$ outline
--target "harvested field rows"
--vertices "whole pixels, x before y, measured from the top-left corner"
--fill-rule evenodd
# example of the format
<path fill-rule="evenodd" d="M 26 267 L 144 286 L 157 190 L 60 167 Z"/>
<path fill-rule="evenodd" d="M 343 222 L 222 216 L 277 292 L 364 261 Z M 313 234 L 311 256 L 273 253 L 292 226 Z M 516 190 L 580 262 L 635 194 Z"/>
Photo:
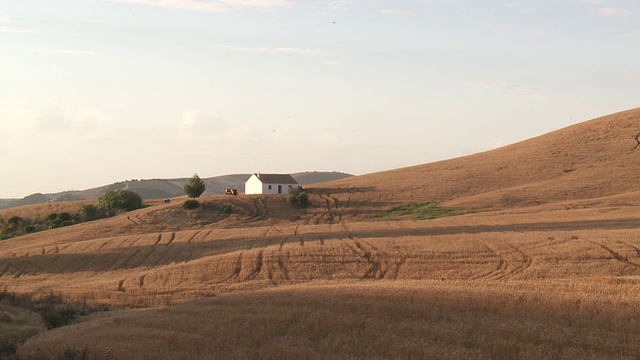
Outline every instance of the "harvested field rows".
<path fill-rule="evenodd" d="M 158 295 L 169 294 L 167 302 L 180 301 L 183 296 L 190 299 L 192 293 L 214 294 L 241 286 L 245 288 L 258 288 L 319 280 L 392 280 L 415 279 L 447 281 L 471 280 L 481 282 L 492 281 L 545 279 L 599 276 L 628 276 L 640 274 L 640 238 L 638 230 L 628 228 L 637 220 L 625 222 L 602 222 L 607 231 L 584 230 L 584 226 L 597 227 L 596 223 L 548 223 L 512 224 L 509 231 L 501 225 L 442 226 L 436 222 L 403 222 L 345 223 L 313 226 L 283 225 L 256 227 L 241 229 L 209 229 L 153 233 L 103 238 L 38 247 L 26 247 L 0 252 L 0 284 L 13 287 L 17 285 L 24 291 L 38 291 L 45 284 L 72 296 L 103 300 L 116 292 L 123 302 L 130 297 L 135 303 Z M 90 273 L 91 281 L 78 281 L 78 276 L 85 280 Z"/>

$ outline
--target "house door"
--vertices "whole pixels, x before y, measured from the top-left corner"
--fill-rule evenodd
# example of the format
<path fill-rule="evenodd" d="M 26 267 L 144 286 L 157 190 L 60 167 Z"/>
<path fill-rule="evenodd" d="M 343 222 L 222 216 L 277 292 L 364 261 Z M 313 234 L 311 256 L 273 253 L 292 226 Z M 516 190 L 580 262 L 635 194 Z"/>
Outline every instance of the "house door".
<path fill-rule="evenodd" d="M 278 185 L 278 194 L 282 194 L 282 185 Z"/>

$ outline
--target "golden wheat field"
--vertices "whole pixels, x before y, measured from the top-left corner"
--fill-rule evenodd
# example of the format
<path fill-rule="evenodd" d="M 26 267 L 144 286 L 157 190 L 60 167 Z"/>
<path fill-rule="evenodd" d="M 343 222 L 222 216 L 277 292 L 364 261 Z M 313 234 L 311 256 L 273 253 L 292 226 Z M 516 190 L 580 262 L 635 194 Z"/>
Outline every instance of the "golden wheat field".
<path fill-rule="evenodd" d="M 111 309 L 80 317 L 72 324 L 48 331 L 17 307 L 0 307 L 0 330 L 3 335 L 20 334 L 26 341 L 16 348 L 20 357 L 55 356 L 71 349 L 84 349 L 91 359 L 632 359 L 640 358 L 640 150 L 637 139 L 640 130 L 640 108 L 589 121 L 503 148 L 471 156 L 309 186 L 311 206 L 303 210 L 288 206 L 285 196 L 214 196 L 200 199 L 207 206 L 197 210 L 182 210 L 178 199 L 169 204 L 159 203 L 111 218 L 36 233 L 0 242 L 0 288 L 35 297 L 60 292 L 65 301 L 107 307 Z M 390 212 L 395 206 L 432 202 L 457 209 L 457 215 L 424 221 Z M 16 214 L 46 216 L 53 203 L 0 211 L 3 219 Z M 225 216 L 208 208 L 230 205 L 234 213 Z"/>

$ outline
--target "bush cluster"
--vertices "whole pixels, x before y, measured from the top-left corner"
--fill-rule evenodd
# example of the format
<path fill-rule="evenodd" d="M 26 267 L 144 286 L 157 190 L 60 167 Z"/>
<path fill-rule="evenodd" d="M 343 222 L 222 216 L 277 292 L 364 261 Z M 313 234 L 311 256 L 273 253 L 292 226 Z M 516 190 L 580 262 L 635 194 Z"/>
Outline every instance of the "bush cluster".
<path fill-rule="evenodd" d="M 55 228 L 69 226 L 75 223 L 70 213 L 65 212 L 60 213 L 52 213 L 47 216 L 47 224 L 49 228 Z"/>
<path fill-rule="evenodd" d="M 1 216 L 0 219 L 0 240 L 4 240 L 36 231 L 36 227 L 32 225 L 30 219 L 24 219 L 18 216 L 14 216 L 5 221 Z"/>
<path fill-rule="evenodd" d="M 43 230 L 69 226 L 75 224 L 104 218 L 115 215 L 119 211 L 130 211 L 144 207 L 141 196 L 135 192 L 128 190 L 121 189 L 108 191 L 99 199 L 99 205 L 85 204 L 81 205 L 77 213 L 71 214 L 67 212 L 55 213 L 51 213 L 44 219 L 39 218 L 33 219 L 24 219 L 18 216 L 14 216 L 5 221 L 1 216 L 0 219 L 0 240 L 3 240 Z"/>
<path fill-rule="evenodd" d="M 200 203 L 196 200 L 190 199 L 191 200 L 187 200 L 183 203 L 182 208 L 189 210 L 196 209 L 200 207 Z"/>
<path fill-rule="evenodd" d="M 108 211 L 111 210 L 119 210 L 130 211 L 142 208 L 143 206 L 143 202 L 141 196 L 137 193 L 130 190 L 121 189 L 108 191 L 99 199 L 99 207 Z"/>
<path fill-rule="evenodd" d="M 295 188 L 291 187 L 289 190 L 289 195 L 287 200 L 288 204 L 297 207 L 304 208 L 309 206 L 308 194 L 304 190 L 300 188 Z"/>

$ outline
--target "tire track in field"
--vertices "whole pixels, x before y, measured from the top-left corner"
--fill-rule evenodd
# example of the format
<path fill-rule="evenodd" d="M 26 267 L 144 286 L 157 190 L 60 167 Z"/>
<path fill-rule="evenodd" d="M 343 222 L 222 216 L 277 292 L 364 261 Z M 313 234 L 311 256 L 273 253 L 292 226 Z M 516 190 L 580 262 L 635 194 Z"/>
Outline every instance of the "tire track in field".
<path fill-rule="evenodd" d="M 176 234 L 177 233 L 173 232 L 172 233 L 170 240 L 165 244 L 164 245 L 164 246 L 168 246 L 169 245 L 175 240 Z"/>
<path fill-rule="evenodd" d="M 387 273 L 387 269 L 382 269 L 381 264 L 380 255 L 377 247 L 373 246 L 371 243 L 356 237 L 345 224 L 341 224 L 343 228 L 347 231 L 347 238 L 354 243 L 353 247 L 346 239 L 341 239 L 347 247 L 349 247 L 355 255 L 366 263 L 369 267 L 365 273 L 359 278 L 364 279 L 383 279 Z"/>
<path fill-rule="evenodd" d="M 518 274 L 524 271 L 530 267 L 532 263 L 531 257 L 529 256 L 519 248 L 509 243 L 505 244 L 512 249 L 513 249 L 514 253 L 518 255 L 521 259 L 521 261 L 515 261 L 511 263 L 521 264 L 522 265 L 512 267 L 510 272 L 504 275 L 501 279 L 504 279 Z"/>
<path fill-rule="evenodd" d="M 290 280 L 290 276 L 288 270 L 286 266 L 281 252 L 280 252 L 278 256 L 277 263 L 279 269 L 283 274 L 286 281 Z M 289 252 L 287 249 L 286 254 L 286 259 L 290 261 L 291 257 Z"/>
<path fill-rule="evenodd" d="M 496 268 L 483 274 L 471 278 L 473 279 L 492 279 L 499 278 L 508 268 L 508 264 L 501 254 L 500 254 L 485 242 L 481 242 L 481 244 L 489 253 L 498 258 L 499 262 Z"/>
<path fill-rule="evenodd" d="M 18 270 L 14 275 L 14 278 L 19 278 L 25 273 L 28 266 L 28 264 L 26 264 L 20 269 L 18 269 L 16 266 L 16 270 Z"/>
<path fill-rule="evenodd" d="M 63 266 L 62 267 L 59 271 L 60 273 L 64 273 L 69 272 L 69 269 L 72 268 L 77 267 L 76 264 L 79 261 L 76 259 L 72 260 L 68 259 L 67 260 L 63 262 Z M 69 253 L 64 252 L 64 250 L 69 246 L 66 246 L 61 249 L 65 255 Z M 126 241 L 125 239 L 123 242 Z"/>
<path fill-rule="evenodd" d="M 197 235 L 198 235 L 203 231 L 197 231 L 195 232 L 191 235 L 187 241 L 187 243 L 191 243 Z"/>
<path fill-rule="evenodd" d="M 532 258 L 513 244 L 507 243 L 503 244 L 503 249 L 497 248 L 495 243 L 491 246 L 486 242 L 482 242 L 482 245 L 492 254 L 497 257 L 499 261 L 497 267 L 493 270 L 478 276 L 471 278 L 474 279 L 501 280 L 509 278 L 518 274 L 524 271 L 530 267 L 532 263 Z"/>
<path fill-rule="evenodd" d="M 157 248 L 156 246 L 151 246 L 153 247 L 148 248 L 148 250 L 144 256 L 139 262 L 139 265 L 142 266 L 151 266 L 146 264 L 153 253 L 154 253 Z"/>
<path fill-rule="evenodd" d="M 8 263 L 5 267 L 0 274 L 0 277 L 4 276 L 7 272 L 9 269 L 9 268 L 13 266 L 11 263 Z"/>
<path fill-rule="evenodd" d="M 363 240 L 354 240 L 355 245 L 360 251 L 358 252 L 361 257 L 366 260 L 370 267 L 367 271 L 362 277 L 362 279 L 383 279 L 386 274 L 386 270 L 381 269 L 381 262 L 376 252 L 377 249 L 369 243 Z"/>
<path fill-rule="evenodd" d="M 134 217 L 139 221 L 144 224 L 147 225 L 148 225 L 148 223 L 140 217 L 140 214 L 136 214 Z M 149 216 L 148 212 L 146 215 Z M 142 226 L 141 224 L 140 226 Z"/>
<path fill-rule="evenodd" d="M 267 204 L 267 199 L 264 197 L 255 197 L 251 200 L 253 200 L 253 210 L 249 217 L 245 220 L 252 220 L 257 221 L 266 219 L 269 215 L 269 210 Z"/>
<path fill-rule="evenodd" d="M 284 235 L 282 239 L 279 243 L 278 245 L 279 247 L 279 251 L 282 251 L 284 244 L 292 237 L 294 237 L 298 235 L 298 230 L 300 225 L 296 225 L 294 229 L 293 230 L 293 234 L 291 235 L 285 235 L 284 232 L 280 231 L 282 235 Z"/>
<path fill-rule="evenodd" d="M 350 245 L 349 241 L 353 242 L 354 238 L 354 237 L 349 228 L 344 224 L 340 224 L 344 229 L 346 232 L 346 238 L 347 239 L 343 238 L 338 239 L 349 249 L 350 249 L 355 258 L 360 260 L 364 260 L 362 256 L 355 245 Z M 351 275 L 356 278 L 356 274 L 350 271 Z"/>
<path fill-rule="evenodd" d="M 329 223 L 331 224 L 335 223 L 335 216 L 332 210 L 332 200 L 331 196 L 327 193 L 327 194 L 320 193 L 319 195 L 321 199 L 325 202 L 326 213 L 324 214 L 328 214 L 329 218 Z M 323 217 L 325 216 L 323 215 L 318 221 Z"/>
<path fill-rule="evenodd" d="M 616 261 L 636 267 L 640 267 L 640 265 L 632 262 L 630 262 L 628 258 L 622 255 L 611 248 L 595 241 L 588 240 L 588 243 L 589 242 L 601 248 L 610 254 Z"/>
<path fill-rule="evenodd" d="M 263 263 L 264 251 L 262 251 L 262 250 L 258 252 L 258 255 L 256 260 L 254 264 L 252 272 L 249 274 L 245 280 L 255 280 L 258 275 L 262 272 L 263 267 Z"/>
<path fill-rule="evenodd" d="M 134 236 L 134 240 L 131 243 L 126 246 L 130 247 L 133 247 L 136 243 L 144 238 L 145 238 L 146 234 L 142 234 L 144 235 L 141 235 L 136 238 Z"/>
<path fill-rule="evenodd" d="M 213 229 L 212 229 L 208 231 L 202 238 L 203 241 L 207 241 L 206 240 L 213 231 Z M 191 241 L 188 242 L 191 243 Z"/>
<path fill-rule="evenodd" d="M 392 266 L 393 272 L 387 276 L 390 279 L 397 279 L 399 274 L 400 270 L 405 263 L 407 259 L 407 255 L 398 244 L 394 242 L 393 244 L 396 255 L 393 257 L 389 256 L 388 259 L 396 259 Z"/>
<path fill-rule="evenodd" d="M 141 249 L 136 249 L 123 263 L 121 267 L 126 267 L 124 268 L 131 267 L 137 267 L 136 264 L 131 264 L 131 262 L 135 256 L 136 257 L 141 251 Z M 139 262 L 138 263 L 139 265 Z"/>
<path fill-rule="evenodd" d="M 151 255 L 151 253 L 159 253 L 157 260 L 152 264 L 147 265 L 153 268 L 153 267 L 157 267 L 163 259 L 167 257 L 168 253 L 171 252 L 173 247 L 168 246 L 176 239 L 176 232 L 172 232 L 169 241 L 161 247 L 157 246 L 152 246 L 151 249 L 143 261 L 146 262 Z"/>
<path fill-rule="evenodd" d="M 237 258 L 235 264 L 235 265 L 232 276 L 229 278 L 237 277 L 235 278 L 239 278 L 242 270 L 242 253 L 240 253 Z"/>
<path fill-rule="evenodd" d="M 128 215 L 127 216 L 127 220 L 128 220 L 132 223 L 137 226 L 141 226 L 143 225 L 135 221 Z"/>
<path fill-rule="evenodd" d="M 636 252 L 636 256 L 639 257 L 640 257 L 640 248 L 637 247 L 629 243 L 621 241 L 618 241 L 618 243 L 625 245 L 631 248 Z"/>

